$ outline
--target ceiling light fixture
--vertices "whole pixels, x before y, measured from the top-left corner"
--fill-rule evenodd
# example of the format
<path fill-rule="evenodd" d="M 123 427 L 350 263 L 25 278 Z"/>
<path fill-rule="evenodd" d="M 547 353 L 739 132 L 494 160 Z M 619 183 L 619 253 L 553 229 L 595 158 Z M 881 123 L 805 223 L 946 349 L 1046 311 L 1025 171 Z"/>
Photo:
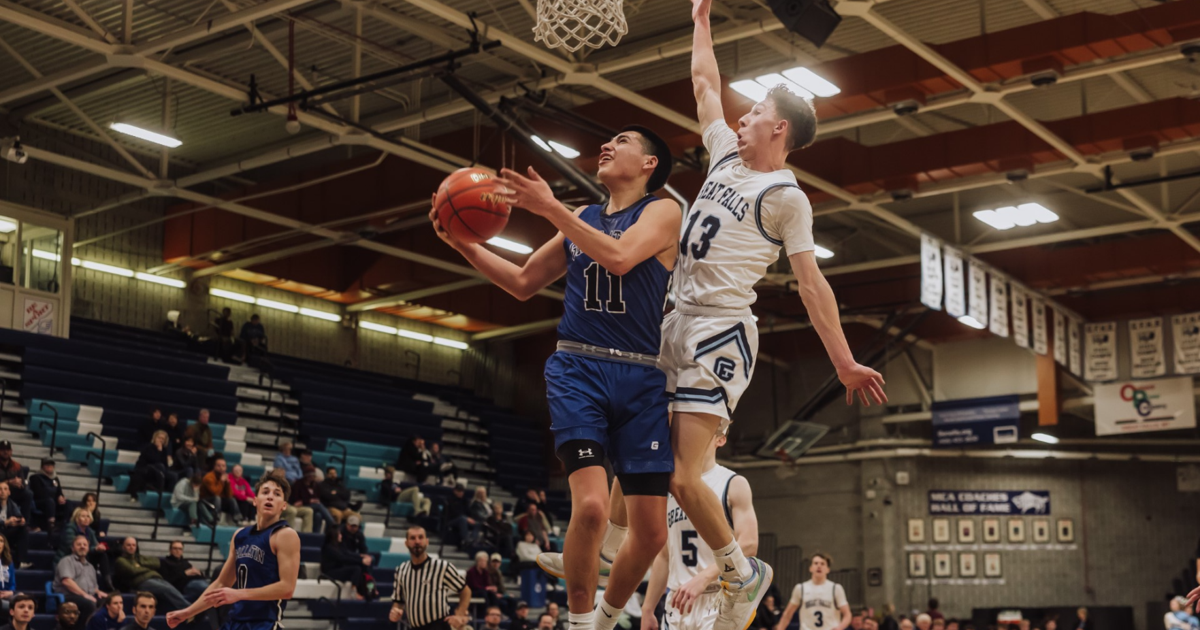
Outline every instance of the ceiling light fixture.
<path fill-rule="evenodd" d="M 186 282 L 177 279 L 150 274 L 142 272 L 135 272 L 134 277 L 140 280 L 176 288 L 186 288 Z"/>
<path fill-rule="evenodd" d="M 840 93 L 840 88 L 807 68 L 801 67 L 797 67 L 782 71 L 782 75 L 796 84 L 808 92 L 818 97 L 829 97 Z"/>
<path fill-rule="evenodd" d="M 389 326 L 372 323 L 373 322 L 360 321 L 359 326 L 368 330 L 394 335 L 397 334 L 397 329 L 393 327 Z"/>
<path fill-rule="evenodd" d="M 553 152 L 553 148 L 537 135 L 532 135 L 531 138 L 540 148 L 547 152 Z"/>
<path fill-rule="evenodd" d="M 782 85 L 795 94 L 804 98 L 813 98 L 812 93 L 788 79 L 780 73 L 769 73 L 755 78 L 756 82 L 769 90 L 780 85 Z"/>
<path fill-rule="evenodd" d="M 419 341 L 428 342 L 434 342 L 434 337 L 430 335 L 401 329 L 396 332 L 398 336 Z"/>
<path fill-rule="evenodd" d="M 291 313 L 299 313 L 299 307 L 293 305 L 262 298 L 259 298 L 254 301 L 259 306 L 279 310 Z"/>
<path fill-rule="evenodd" d="M 533 252 L 532 248 L 526 245 L 500 237 L 493 237 L 487 241 L 488 244 L 520 254 L 529 254 Z"/>
<path fill-rule="evenodd" d="M 741 80 L 730 83 L 730 88 L 754 102 L 759 102 L 766 98 L 768 89 L 754 80 Z"/>
<path fill-rule="evenodd" d="M 826 248 L 819 245 L 815 245 L 814 254 L 817 257 L 823 259 L 828 259 L 834 257 L 834 252 Z"/>
<path fill-rule="evenodd" d="M 561 155 L 569 159 L 575 159 L 581 155 L 581 153 L 575 149 L 552 140 L 548 143 L 553 149 Z"/>
<path fill-rule="evenodd" d="M 176 148 L 181 146 L 182 142 L 174 138 L 155 132 L 125 123 L 114 122 L 110 125 L 110 129 L 128 135 L 133 136 L 146 141 L 171 148 Z"/>
<path fill-rule="evenodd" d="M 132 270 L 96 262 L 83 260 L 80 265 L 86 269 L 117 275 L 125 277 L 133 277 L 134 273 Z"/>
<path fill-rule="evenodd" d="M 245 303 L 254 303 L 256 299 L 251 296 L 225 290 L 215 288 L 211 288 L 209 293 L 213 296 Z"/>
<path fill-rule="evenodd" d="M 957 318 L 959 322 L 972 328 L 981 330 L 985 328 L 985 325 L 974 318 L 968 315 L 964 315 Z"/>
<path fill-rule="evenodd" d="M 449 347 L 461 350 L 465 350 L 469 348 L 468 344 L 463 342 L 439 337 L 433 337 L 433 344 Z"/>
<path fill-rule="evenodd" d="M 298 314 L 305 316 L 324 320 L 334 322 L 338 322 L 342 319 L 340 315 L 307 308 L 301 308 Z"/>
<path fill-rule="evenodd" d="M 1031 439 L 1041 442 L 1049 444 L 1058 444 L 1060 440 L 1056 437 L 1052 435 L 1044 433 L 1035 433 L 1031 435 Z"/>
<path fill-rule="evenodd" d="M 1006 206 L 991 210 L 974 211 L 973 216 L 993 228 L 999 230 L 1007 230 L 1018 226 L 1027 227 L 1040 223 L 1045 224 L 1057 221 L 1060 217 L 1055 213 L 1039 203 L 1027 203 L 1016 206 Z"/>
<path fill-rule="evenodd" d="M 17 229 L 17 223 L 14 221 L 6 219 L 0 219 L 0 233 L 11 233 Z"/>

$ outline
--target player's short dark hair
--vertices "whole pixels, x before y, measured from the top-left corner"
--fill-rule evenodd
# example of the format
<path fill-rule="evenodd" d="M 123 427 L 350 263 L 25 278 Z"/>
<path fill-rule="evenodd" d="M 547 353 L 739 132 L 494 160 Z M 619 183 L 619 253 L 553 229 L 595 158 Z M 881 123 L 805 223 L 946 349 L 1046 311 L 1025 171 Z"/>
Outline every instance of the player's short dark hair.
<path fill-rule="evenodd" d="M 765 99 L 771 102 L 774 106 L 778 117 L 789 121 L 786 147 L 789 152 L 807 147 L 815 140 L 817 128 L 817 116 L 811 101 L 796 94 L 783 85 L 770 88 Z"/>
<path fill-rule="evenodd" d="M 821 558 L 826 562 L 827 567 L 832 568 L 832 561 L 831 556 L 823 552 L 818 551 L 813 554 L 812 558 Z M 810 561 L 811 564 L 811 558 Z"/>
<path fill-rule="evenodd" d="M 620 130 L 624 132 L 635 131 L 639 135 L 644 154 L 655 156 L 659 161 L 647 183 L 646 192 L 652 192 L 659 190 L 666 184 L 673 169 L 673 159 L 670 147 L 662 138 L 649 128 L 641 125 L 629 125 Z"/>
<path fill-rule="evenodd" d="M 281 490 L 286 501 L 291 495 L 291 488 L 290 484 L 282 474 L 278 474 L 274 470 L 263 475 L 257 482 L 254 488 L 256 495 L 260 493 L 263 485 L 269 482 L 277 485 Z"/>
<path fill-rule="evenodd" d="M 135 607 L 138 601 L 139 602 L 144 599 L 150 599 L 156 606 L 157 604 L 156 596 L 152 593 L 148 591 L 138 591 L 135 595 Z"/>

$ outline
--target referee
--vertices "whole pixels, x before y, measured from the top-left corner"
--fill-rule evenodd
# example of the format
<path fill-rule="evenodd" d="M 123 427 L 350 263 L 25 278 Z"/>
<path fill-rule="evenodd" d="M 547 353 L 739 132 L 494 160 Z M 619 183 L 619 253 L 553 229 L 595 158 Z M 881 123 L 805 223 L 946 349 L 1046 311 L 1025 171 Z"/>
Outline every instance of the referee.
<path fill-rule="evenodd" d="M 464 579 L 453 565 L 443 560 L 431 558 L 426 553 L 428 542 L 426 531 L 421 526 L 410 526 L 406 533 L 406 545 L 410 553 L 410 560 L 400 565 L 396 570 L 394 585 L 393 602 L 389 615 L 389 621 L 395 623 L 406 617 L 411 630 L 448 630 L 465 626 L 469 622 L 468 612 L 471 596 L 471 592 Z M 452 615 L 447 593 L 456 590 L 459 598 L 457 609 Z"/>

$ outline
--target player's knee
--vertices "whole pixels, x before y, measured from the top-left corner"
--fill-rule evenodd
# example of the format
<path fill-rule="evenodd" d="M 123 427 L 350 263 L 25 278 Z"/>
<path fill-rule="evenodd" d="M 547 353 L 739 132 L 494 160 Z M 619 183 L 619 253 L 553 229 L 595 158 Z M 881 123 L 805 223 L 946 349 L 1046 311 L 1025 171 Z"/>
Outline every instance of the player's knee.
<path fill-rule="evenodd" d="M 589 530 L 599 529 L 604 526 L 608 518 L 608 504 L 607 497 L 599 496 L 575 497 L 572 506 L 572 512 L 571 516 L 572 524 L 578 523 L 580 527 Z"/>
<path fill-rule="evenodd" d="M 671 493 L 681 505 L 687 505 L 698 490 L 708 489 L 704 485 L 702 479 L 683 474 L 677 469 L 675 474 L 671 476 L 669 487 Z"/>
<path fill-rule="evenodd" d="M 655 525 L 639 529 L 636 536 L 628 538 L 627 541 L 635 541 L 648 553 L 653 554 L 657 554 L 667 542 L 668 531 L 664 519 L 659 519 Z"/>

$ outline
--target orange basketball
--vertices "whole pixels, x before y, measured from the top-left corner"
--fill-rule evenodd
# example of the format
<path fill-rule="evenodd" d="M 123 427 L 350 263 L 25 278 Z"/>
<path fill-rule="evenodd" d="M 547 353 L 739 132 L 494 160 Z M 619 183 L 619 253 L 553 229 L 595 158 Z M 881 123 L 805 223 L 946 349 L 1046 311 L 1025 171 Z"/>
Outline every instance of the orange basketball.
<path fill-rule="evenodd" d="M 491 173 L 475 168 L 462 168 L 447 177 L 439 187 L 435 200 L 435 206 L 440 225 L 461 242 L 482 243 L 499 234 L 506 225 L 511 210 L 501 197 L 500 188 Z"/>

